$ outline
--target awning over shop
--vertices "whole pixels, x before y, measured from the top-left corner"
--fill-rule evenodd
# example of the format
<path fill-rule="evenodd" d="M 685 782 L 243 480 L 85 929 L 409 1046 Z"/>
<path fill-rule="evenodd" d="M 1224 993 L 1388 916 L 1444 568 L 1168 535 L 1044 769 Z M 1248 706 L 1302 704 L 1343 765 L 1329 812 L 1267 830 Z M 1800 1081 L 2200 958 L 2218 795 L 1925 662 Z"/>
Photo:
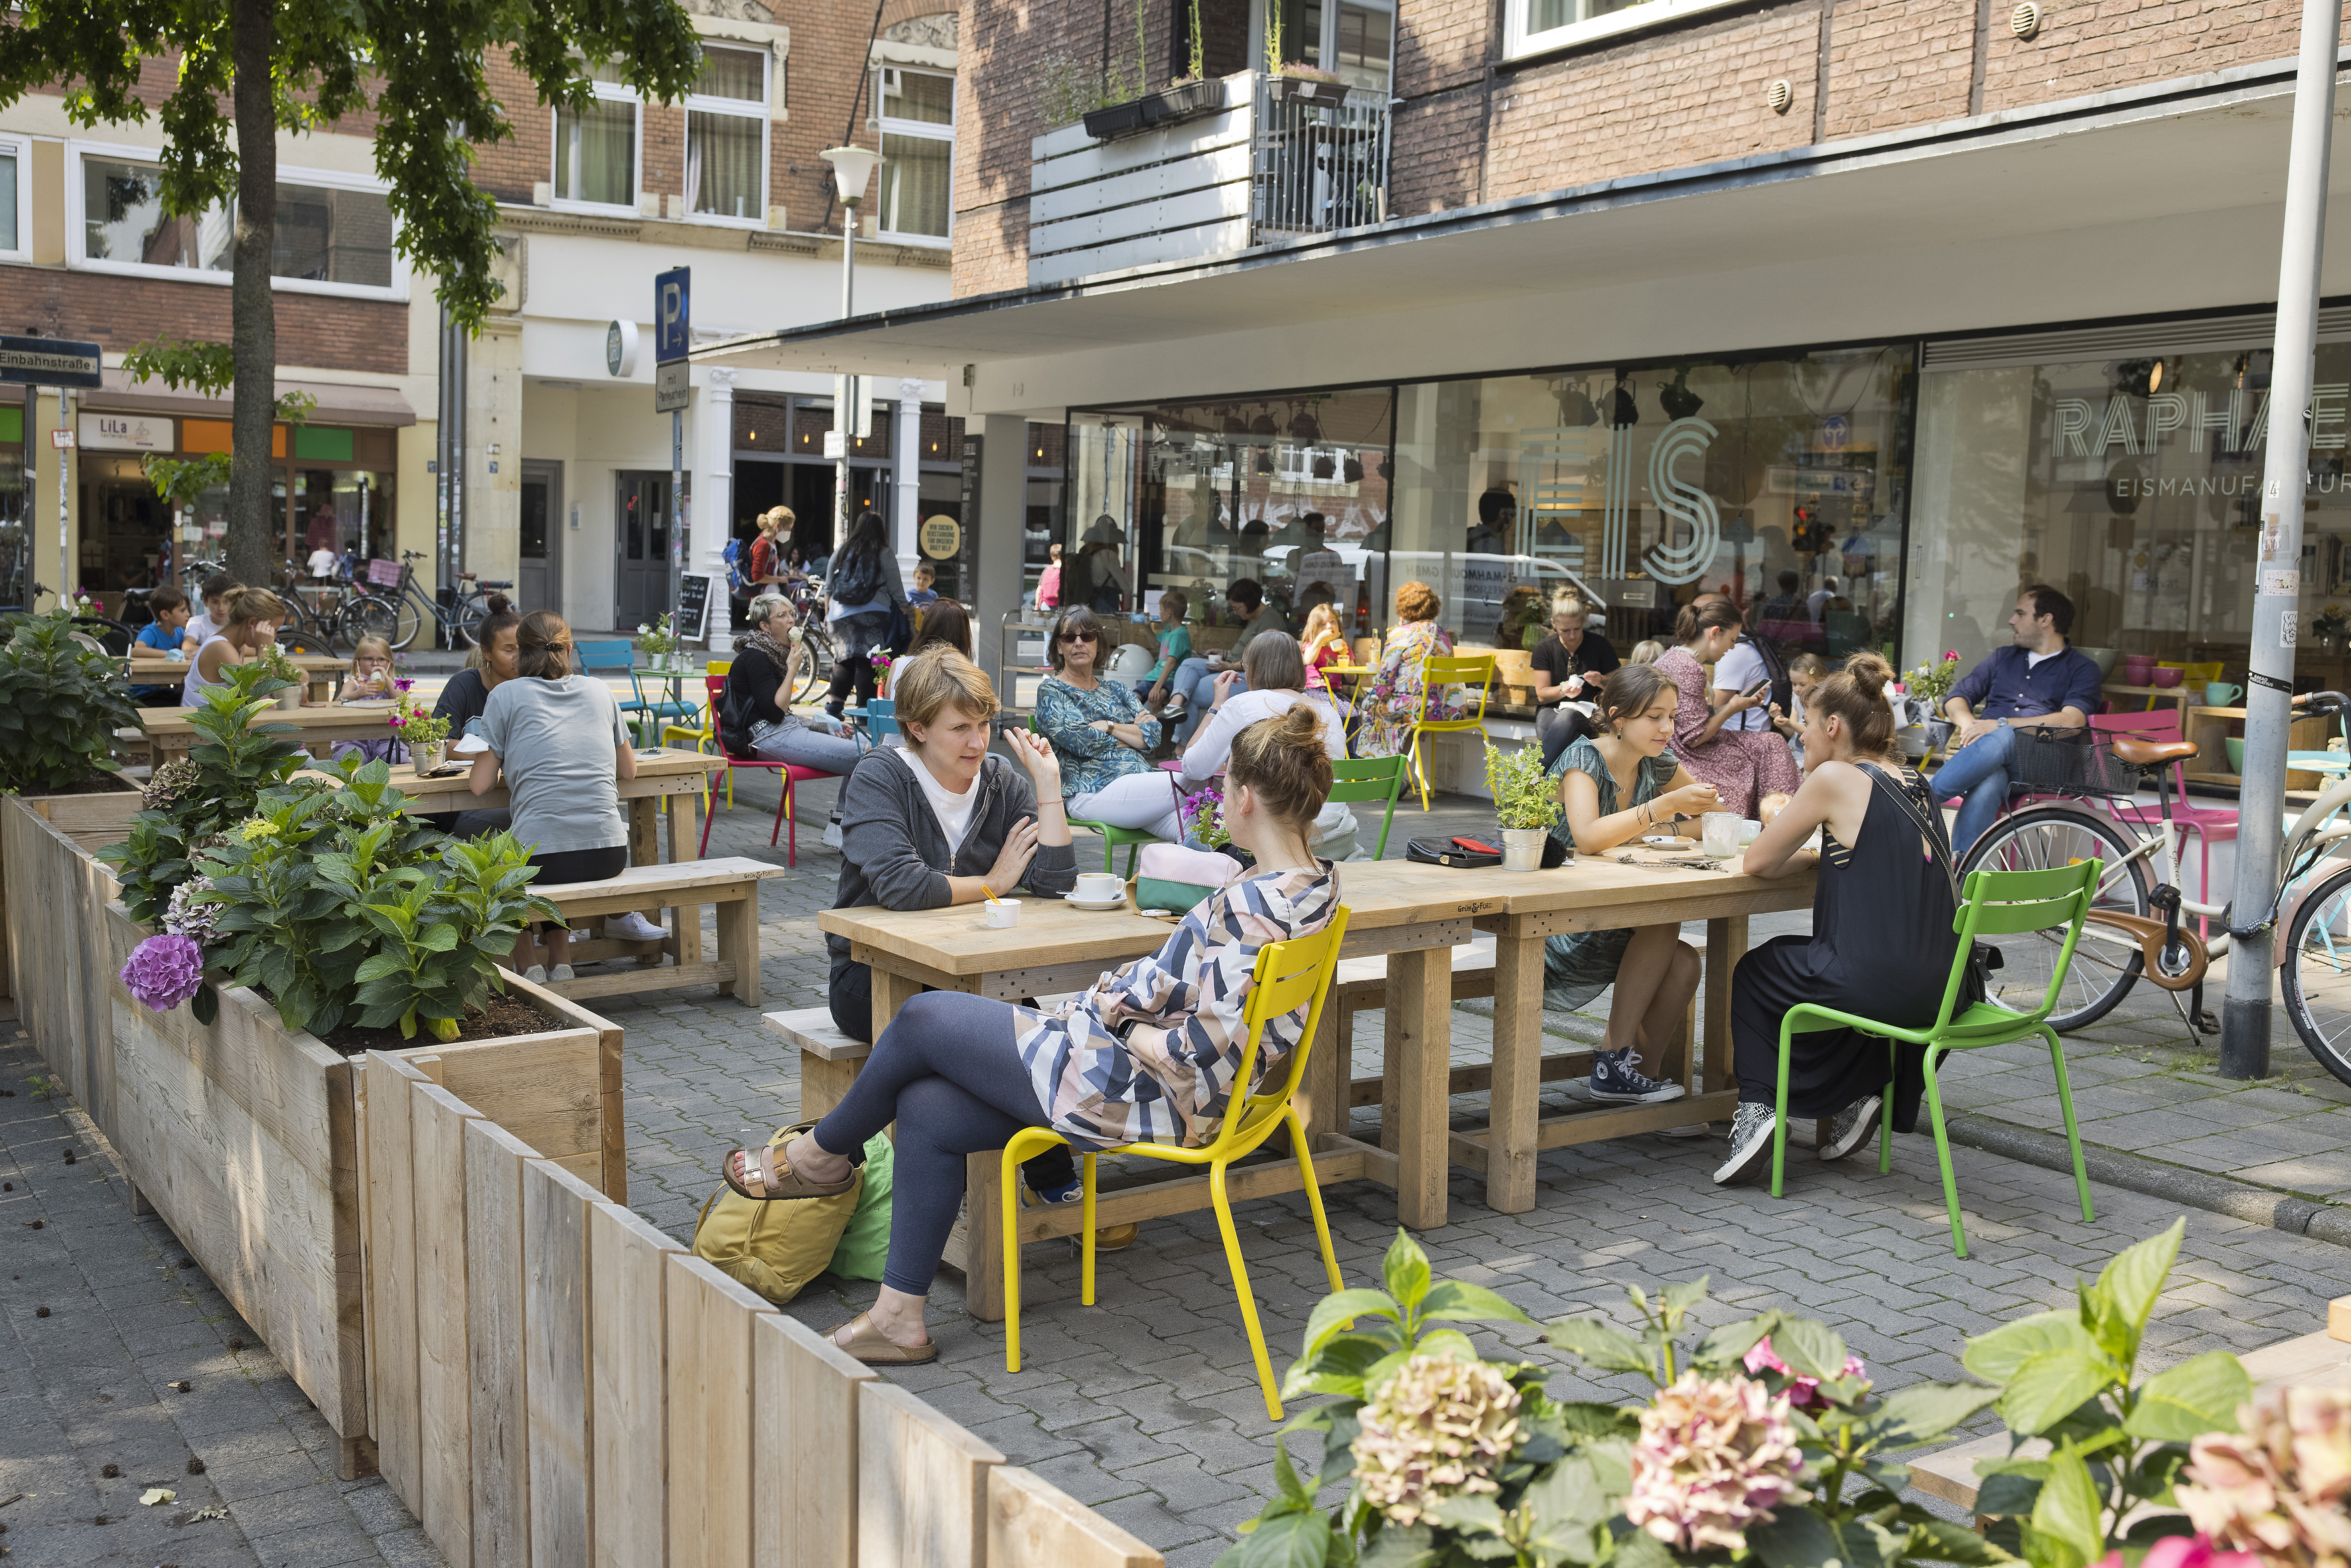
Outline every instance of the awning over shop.
<path fill-rule="evenodd" d="M 2017 326 L 2258 304 L 2273 297 L 2294 72 L 2289 59 L 2020 110 L 1585 185 L 1217 256 L 726 340 L 695 350 L 696 361 L 778 370 L 935 377 L 970 390 L 969 411 L 1050 417 L 1052 409 L 1250 389 L 1333 386 L 1531 368 L 2013 329 Z M 2351 130 L 2338 129 L 2334 228 L 2351 241 Z M 2351 293 L 2351 242 L 2328 246 L 2327 293 Z"/>
<path fill-rule="evenodd" d="M 417 415 L 397 389 L 384 387 L 280 379 L 274 383 L 278 398 L 300 392 L 313 397 L 317 404 L 308 423 L 340 426 L 403 427 L 417 423 Z M 119 367 L 103 370 L 101 388 L 80 395 L 79 407 L 91 412 L 110 411 L 226 420 L 231 417 L 232 406 L 229 397 L 209 397 L 190 390 L 173 391 L 159 381 L 132 381 Z"/>

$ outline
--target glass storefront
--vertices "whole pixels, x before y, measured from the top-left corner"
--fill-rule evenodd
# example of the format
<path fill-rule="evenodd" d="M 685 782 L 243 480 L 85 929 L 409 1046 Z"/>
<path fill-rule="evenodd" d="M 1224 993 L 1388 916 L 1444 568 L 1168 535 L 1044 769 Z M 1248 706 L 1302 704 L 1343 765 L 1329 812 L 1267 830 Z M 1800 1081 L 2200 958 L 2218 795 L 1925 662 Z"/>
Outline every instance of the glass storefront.
<path fill-rule="evenodd" d="M 2241 683 L 2249 652 L 2259 506 L 2269 428 L 2269 327 L 2252 320 L 2234 341 L 2206 341 L 2186 351 L 2160 352 L 2165 339 L 2226 337 L 2194 324 L 2149 325 L 2135 333 L 2146 350 L 2115 353 L 2109 330 L 2105 352 L 2058 352 L 2006 364 L 1999 342 L 1931 347 L 1920 390 L 1921 491 L 1909 631 L 1917 646 L 1957 649 L 1967 662 L 2008 641 L 2004 622 L 2019 586 L 2047 581 L 2075 602 L 2074 644 L 2224 668 L 2223 679 Z M 2351 599 L 2351 497 L 2344 480 L 2351 442 L 2351 341 L 2318 345 L 2306 503 L 2297 681 L 2305 687 L 2335 683 L 2346 675 L 2341 633 L 2314 621 Z"/>
<path fill-rule="evenodd" d="M 1608 633 L 1622 645 L 1666 633 L 1678 607 L 1702 591 L 1728 593 L 1789 643 L 1834 656 L 1897 639 L 1916 351 L 1903 344 L 1071 413 L 1065 592 L 1104 610 L 1138 611 L 1155 590 L 1184 587 L 1192 620 L 1216 624 L 1231 582 L 1253 578 L 1294 623 L 1315 601 L 1335 601 L 1353 635 L 1378 635 L 1391 623 L 1393 588 L 1420 580 L 1440 595 L 1440 620 L 1462 644 L 1531 646 L 1545 630 L 1537 606 L 1555 587 L 1573 583 L 1609 610 Z"/>

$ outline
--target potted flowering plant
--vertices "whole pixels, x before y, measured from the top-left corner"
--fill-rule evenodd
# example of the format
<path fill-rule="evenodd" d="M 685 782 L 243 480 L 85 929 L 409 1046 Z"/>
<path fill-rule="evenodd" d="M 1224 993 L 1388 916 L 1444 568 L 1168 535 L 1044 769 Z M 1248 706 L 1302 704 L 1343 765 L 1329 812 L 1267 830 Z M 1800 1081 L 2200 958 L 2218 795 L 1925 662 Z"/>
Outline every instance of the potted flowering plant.
<path fill-rule="evenodd" d="M 396 678 L 393 711 L 386 717 L 389 727 L 406 750 L 410 764 L 422 772 L 449 761 L 444 750 L 451 728 L 448 721 L 434 716 L 413 695 L 413 679 Z"/>
<path fill-rule="evenodd" d="M 2280 1540 L 2342 1519 L 2283 1504 L 2273 1475 L 2322 1502 L 2351 1489 L 2351 1468 L 2340 1461 L 2351 1406 L 2303 1453 L 2293 1416 L 2261 1428 L 2251 1445 L 2204 1436 L 2233 1431 L 2251 1383 L 2231 1354 L 2212 1352 L 2142 1381 L 2134 1374 L 2138 1342 L 2179 1245 L 2185 1223 L 2126 1251 L 2080 1291 L 2076 1309 L 2026 1317 L 1970 1342 L 1964 1364 L 1984 1383 L 1917 1383 L 1884 1394 L 1834 1331 L 1774 1309 L 1684 1342 L 1687 1316 L 1707 1297 L 1706 1279 L 1630 1294 L 1631 1331 L 1583 1316 L 1541 1324 L 1542 1339 L 1601 1373 L 1644 1376 L 1656 1390 L 1646 1401 L 1622 1406 L 1552 1400 L 1542 1365 L 1482 1358 L 1458 1322 L 1538 1324 L 1495 1291 L 1457 1281 L 1433 1281 L 1425 1254 L 1400 1230 L 1383 1264 L 1386 1290 L 1342 1290 L 1316 1306 L 1283 1393 L 1332 1396 L 1286 1428 L 1323 1433 L 1323 1460 L 1311 1487 L 1277 1449 L 1277 1495 L 1220 1561 L 1221 1568 L 1348 1563 L 1364 1568 L 1463 1568 L 1491 1562 L 1528 1568 L 1695 1568 L 1758 1563 L 1764 1568 L 1891 1568 L 1907 1563 L 2089 1568 L 2258 1568 L 2254 1563 L 2202 1563 L 2212 1541 Z M 1907 1469 L 1889 1456 L 1935 1441 L 1995 1406 L 2016 1440 L 2046 1437 L 2051 1451 L 1990 1463 L 1977 1509 L 1993 1521 L 1980 1535 L 1903 1500 Z M 1337 1509 L 1317 1509 L 1317 1490 L 1351 1482 Z M 2260 1566 L 2311 1568 L 2327 1559 L 2279 1554 Z M 2157 1557 L 2151 1542 L 2209 1531 Z"/>
<path fill-rule="evenodd" d="M 1541 746 L 1530 743 L 1506 754 L 1489 743 L 1485 747 L 1485 773 L 1495 803 L 1504 842 L 1505 871 L 1541 870 L 1545 840 L 1563 811 L 1560 790 L 1545 774 Z"/>
<path fill-rule="evenodd" d="M 676 636 L 665 620 L 656 625 L 640 624 L 636 630 L 638 644 L 648 656 L 650 668 L 655 671 L 666 671 L 676 648 Z"/>

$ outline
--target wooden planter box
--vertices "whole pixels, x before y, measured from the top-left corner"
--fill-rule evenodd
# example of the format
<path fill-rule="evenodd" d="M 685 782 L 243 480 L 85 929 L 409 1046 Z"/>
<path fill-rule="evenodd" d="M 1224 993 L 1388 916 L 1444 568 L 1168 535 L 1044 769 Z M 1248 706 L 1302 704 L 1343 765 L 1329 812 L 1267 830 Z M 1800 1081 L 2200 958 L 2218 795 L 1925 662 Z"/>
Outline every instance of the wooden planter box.
<path fill-rule="evenodd" d="M 135 788 L 100 793 L 12 798 L 3 802 L 12 819 L 20 809 L 47 821 L 87 850 L 94 850 L 124 839 L 131 818 L 141 809 L 141 794 Z M 7 917 L 9 904 L 6 872 L 9 833 L 0 828 L 0 1000 L 20 995 L 14 979 L 14 924 Z M 20 910 L 42 907 L 37 902 L 19 902 Z"/>
<path fill-rule="evenodd" d="M 216 1021 L 203 1026 L 185 1007 L 157 1014 L 133 1000 L 114 975 L 148 932 L 115 904 L 106 910 L 104 951 L 110 1015 L 106 1102 L 86 1102 L 135 1186 L 134 1206 L 157 1211 L 226 1298 L 264 1339 L 344 1441 L 344 1470 L 361 1473 L 368 1427 L 362 1312 L 362 1238 L 354 1084 L 360 1065 L 306 1033 L 287 1033 L 265 998 L 243 987 L 223 989 Z M 626 1201 L 619 1027 L 518 977 L 511 982 L 549 1020 L 545 1032 L 476 1042 L 418 1045 L 393 1053 L 613 1200 Z"/>
<path fill-rule="evenodd" d="M 1088 134 L 1101 141 L 1162 125 L 1172 124 L 1222 111 L 1226 102 L 1226 83 L 1220 79 L 1207 79 L 1173 87 L 1083 115 L 1083 122 Z"/>

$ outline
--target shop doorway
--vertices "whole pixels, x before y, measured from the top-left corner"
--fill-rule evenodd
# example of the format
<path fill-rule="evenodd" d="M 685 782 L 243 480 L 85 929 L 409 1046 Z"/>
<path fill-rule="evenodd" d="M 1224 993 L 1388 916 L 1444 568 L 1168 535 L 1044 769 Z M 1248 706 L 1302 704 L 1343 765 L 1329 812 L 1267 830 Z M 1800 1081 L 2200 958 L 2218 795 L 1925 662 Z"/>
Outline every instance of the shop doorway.
<path fill-rule="evenodd" d="M 671 478 L 666 472 L 622 471 L 616 475 L 615 539 L 615 606 L 613 626 L 623 631 L 651 622 L 666 611 Z"/>
<path fill-rule="evenodd" d="M 833 522 L 835 470 L 832 465 L 795 463 L 790 465 L 789 504 L 795 514 L 795 526 L 791 542 L 799 546 L 803 558 L 811 560 L 831 556 L 840 532 Z M 883 505 L 889 475 L 886 467 L 852 465 L 850 520 L 865 509 L 887 512 Z"/>
<path fill-rule="evenodd" d="M 563 537 L 562 467 L 559 463 L 526 461 L 522 466 L 518 563 L 517 574 L 517 606 L 523 613 L 545 609 L 560 614 L 562 576 L 560 557 Z"/>

